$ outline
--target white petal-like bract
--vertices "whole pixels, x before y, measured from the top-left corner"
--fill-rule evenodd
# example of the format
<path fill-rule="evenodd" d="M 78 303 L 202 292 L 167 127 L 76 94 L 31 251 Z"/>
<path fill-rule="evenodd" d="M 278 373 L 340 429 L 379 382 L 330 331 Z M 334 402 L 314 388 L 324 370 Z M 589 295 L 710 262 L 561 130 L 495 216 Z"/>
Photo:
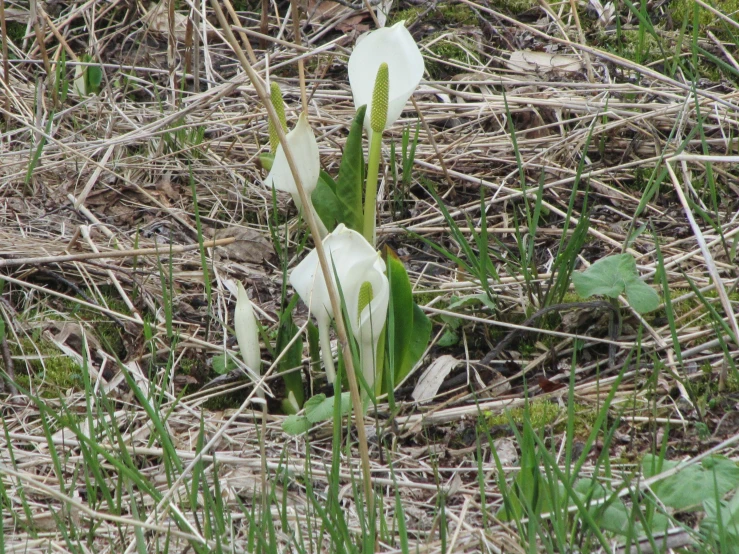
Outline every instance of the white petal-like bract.
<path fill-rule="evenodd" d="M 389 101 L 386 128 L 392 125 L 400 116 L 408 100 L 419 84 L 424 72 L 424 62 L 420 50 L 402 20 L 393 26 L 376 30 L 361 37 L 350 56 L 348 67 L 349 76 L 355 107 L 368 106 L 364 127 L 369 131 L 372 97 L 376 75 L 379 67 L 383 62 L 389 65 Z"/>

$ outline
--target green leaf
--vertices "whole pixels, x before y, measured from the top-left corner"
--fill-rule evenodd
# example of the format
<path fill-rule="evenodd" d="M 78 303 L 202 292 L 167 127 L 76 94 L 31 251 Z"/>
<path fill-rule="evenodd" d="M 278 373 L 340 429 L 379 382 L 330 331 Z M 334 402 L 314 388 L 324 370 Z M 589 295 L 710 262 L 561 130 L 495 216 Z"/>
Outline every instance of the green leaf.
<path fill-rule="evenodd" d="M 595 295 L 603 295 L 612 298 L 616 298 L 625 291 L 626 281 L 633 278 L 637 273 L 635 260 L 629 253 L 605 257 L 595 262 L 583 272 L 573 274 L 572 278 L 577 294 L 585 298 Z"/>
<path fill-rule="evenodd" d="M 626 295 L 630 305 L 639 313 L 647 313 L 658 308 L 660 304 L 660 299 L 659 294 L 635 275 L 631 280 L 626 281 L 625 289 Z"/>
<path fill-rule="evenodd" d="M 408 350 L 401 366 L 401 372 L 396 375 L 396 383 L 399 383 L 413 368 L 423 355 L 429 343 L 432 329 L 432 324 L 430 319 L 425 314 L 418 305 L 413 303 L 413 327 L 411 335 L 410 346 Z"/>
<path fill-rule="evenodd" d="M 322 170 L 316 187 L 311 196 L 314 207 L 321 220 L 330 233 L 335 227 L 342 214 L 342 207 L 336 195 L 336 184 L 329 174 Z"/>
<path fill-rule="evenodd" d="M 298 416 L 294 414 L 287 417 L 282 426 L 283 431 L 288 434 L 294 436 L 302 434 L 310 430 L 311 424 L 305 416 Z"/>
<path fill-rule="evenodd" d="M 572 279 L 578 294 L 585 298 L 595 295 L 602 295 L 614 298 L 625 292 L 631 306 L 640 313 L 645 313 L 655 310 L 660 304 L 659 295 L 650 287 L 639 278 L 635 260 L 630 254 L 621 254 L 606 257 L 596 262 L 583 272 L 573 274 Z"/>
<path fill-rule="evenodd" d="M 394 337 L 392 343 L 387 339 L 389 345 L 393 344 L 395 365 L 393 382 L 396 386 L 405 378 L 424 353 L 430 339 L 432 324 L 420 308 L 413 302 L 410 281 L 403 265 L 392 251 L 387 249 L 386 262 L 392 302 L 394 325 Z"/>
<path fill-rule="evenodd" d="M 306 401 L 304 407 L 307 420 L 312 424 L 332 419 L 333 415 L 335 397 L 326 397 L 325 394 L 320 394 L 310 398 Z M 349 392 L 341 393 L 341 415 L 345 415 L 351 410 L 351 401 Z"/>
<path fill-rule="evenodd" d="M 88 86 L 88 92 L 94 93 L 99 91 L 102 81 L 103 77 L 102 68 L 97 65 L 92 65 L 87 67 L 86 74 L 85 78 L 86 78 Z"/>
<path fill-rule="evenodd" d="M 228 372 L 238 368 L 238 364 L 233 360 L 231 354 L 220 354 L 222 355 L 215 356 L 212 360 L 212 367 L 215 372 L 222 375 L 228 373 Z"/>
<path fill-rule="evenodd" d="M 293 321 L 292 313 L 297 303 L 297 295 L 295 295 L 285 309 L 285 313 L 281 316 L 276 351 L 278 355 L 285 349 L 290 342 L 298 333 L 298 329 Z M 280 361 L 278 368 L 280 373 L 302 366 L 303 341 L 301 336 L 294 341 Z M 292 392 L 298 407 L 302 407 L 304 400 L 304 392 L 301 371 L 292 371 L 282 376 L 286 386 L 286 394 Z M 283 408 L 288 414 L 294 410 L 293 404 L 285 399 L 282 403 Z"/>
<path fill-rule="evenodd" d="M 727 458 L 720 456 L 714 456 L 704 460 L 700 465 L 694 464 L 677 473 L 655 483 L 650 488 L 663 504 L 677 510 L 690 510 L 700 506 L 708 498 L 721 497 L 731 490 L 739 487 L 739 468 L 736 463 Z M 650 478 L 657 471 L 653 469 L 659 467 L 655 458 L 651 454 L 645 456 L 642 462 L 642 470 L 645 477 Z M 677 466 L 678 462 L 663 460 L 660 473 Z"/>
<path fill-rule="evenodd" d="M 459 340 L 459 336 L 453 329 L 447 328 L 438 341 L 437 344 L 440 347 L 449 347 L 458 344 Z"/>
<path fill-rule="evenodd" d="M 393 342 L 386 338 L 388 345 L 392 344 L 394 360 L 394 374 L 393 383 L 398 384 L 398 377 L 404 369 L 404 361 L 408 353 L 413 325 L 413 301 L 411 285 L 406 271 L 402 263 L 391 249 L 386 248 L 386 260 L 387 272 L 392 300 L 393 322 Z"/>
<path fill-rule="evenodd" d="M 364 179 L 364 167 L 365 163 L 362 145 L 363 125 L 366 109 L 366 105 L 359 108 L 351 127 L 342 158 L 336 183 L 336 197 L 338 201 L 340 210 L 337 219 L 338 223 L 343 223 L 350 229 L 363 233 L 363 209 L 362 202 Z"/>
<path fill-rule="evenodd" d="M 613 496 L 614 492 L 610 488 L 606 488 L 595 479 L 579 479 L 573 489 L 583 502 L 590 500 L 591 506 L 588 510 L 593 518 L 603 530 L 626 536 L 630 534 L 643 535 L 643 527 L 639 522 L 635 522 L 631 509 L 627 509 L 620 499 L 611 499 L 603 504 L 594 505 L 594 501 Z M 649 520 L 651 534 L 665 531 L 669 526 L 669 520 L 664 514 L 654 513 Z M 574 501 L 570 498 L 569 505 L 574 505 Z"/>
<path fill-rule="evenodd" d="M 703 505 L 706 514 L 705 518 L 701 521 L 701 532 L 708 537 L 712 537 L 714 541 L 718 542 L 721 534 L 719 530 L 723 529 L 725 536 L 724 536 L 726 552 L 734 552 L 739 550 L 739 492 L 736 492 L 731 499 L 726 502 L 719 502 L 718 507 L 715 498 L 704 500 Z M 721 524 L 719 527 L 719 516 Z M 729 545 L 731 549 L 727 548 Z"/>

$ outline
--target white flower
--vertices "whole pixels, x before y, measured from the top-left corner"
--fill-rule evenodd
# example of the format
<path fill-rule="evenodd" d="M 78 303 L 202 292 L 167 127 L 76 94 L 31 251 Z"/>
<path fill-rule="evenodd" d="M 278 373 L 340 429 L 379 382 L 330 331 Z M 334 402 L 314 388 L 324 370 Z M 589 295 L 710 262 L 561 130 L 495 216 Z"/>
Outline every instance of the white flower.
<path fill-rule="evenodd" d="M 261 373 L 260 345 L 259 340 L 258 328 L 252 305 L 244 288 L 241 282 L 238 282 L 238 287 L 237 302 L 234 314 L 234 324 L 236 337 L 243 360 L 247 367 L 258 375 Z"/>
<path fill-rule="evenodd" d="M 408 100 L 419 84 L 424 72 L 424 60 L 415 42 L 402 21 L 392 26 L 376 30 L 360 38 L 350 57 L 348 67 L 349 76 L 355 107 L 368 105 L 364 128 L 369 132 L 372 98 L 376 76 L 381 63 L 387 63 L 389 68 L 389 100 L 387 117 L 385 128 L 390 127 L 400 116 Z"/>
<path fill-rule="evenodd" d="M 365 239 L 362 235 L 340 224 L 323 242 L 334 282 L 338 279 L 347 308 L 350 327 L 359 344 L 364 378 L 370 387 L 374 386 L 377 345 L 386 320 L 389 300 L 389 283 L 385 273 L 385 264 L 380 255 Z M 318 323 L 322 354 L 329 381 L 333 382 L 335 375 L 329 340 L 329 324 L 334 315 L 329 298 L 328 290 L 319 264 L 317 252 L 313 250 L 290 274 L 290 283 L 309 308 Z"/>
<path fill-rule="evenodd" d="M 315 189 L 320 175 L 320 160 L 318 147 L 315 136 L 304 112 L 300 117 L 294 129 L 288 133 L 286 137 L 288 146 L 296 164 L 301 181 L 308 199 Z M 302 211 L 303 207 L 294 177 L 290 168 L 282 144 L 277 149 L 272 167 L 264 183 L 268 188 L 290 193 L 299 211 Z M 326 235 L 326 230 L 311 203 L 310 208 L 321 232 L 322 237 Z"/>

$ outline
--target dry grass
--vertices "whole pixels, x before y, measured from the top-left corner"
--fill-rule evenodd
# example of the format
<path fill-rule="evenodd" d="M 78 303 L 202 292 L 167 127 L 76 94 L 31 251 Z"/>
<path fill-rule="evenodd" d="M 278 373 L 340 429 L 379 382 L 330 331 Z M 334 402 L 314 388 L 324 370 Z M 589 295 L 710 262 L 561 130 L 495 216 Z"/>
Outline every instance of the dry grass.
<path fill-rule="evenodd" d="M 483 527 L 477 471 L 485 471 L 490 511 L 500 503 L 490 449 L 484 444 L 478 466 L 474 428 L 479 412 L 491 418 L 524 402 L 523 376 L 535 401 L 565 404 L 574 340 L 580 338 L 574 393 L 583 415 L 578 437 L 587 435 L 589 417 L 629 358 L 613 407 L 629 406 L 609 456 L 626 469 L 661 441 L 660 427 L 671 421 L 670 457 L 693 456 L 728 439 L 724 454 L 733 456 L 738 383 L 729 363 L 739 352 L 718 323 L 737 333 L 738 148 L 739 104 L 735 74 L 692 82 L 681 69 L 666 77 L 668 62 L 640 64 L 608 54 L 590 15 L 575 19 L 568 2 L 535 8 L 512 20 L 502 6 L 465 2 L 475 22 L 437 28 L 422 18 L 410 27 L 435 71 L 413 97 L 423 116 L 412 184 L 398 212 L 393 206 L 393 180 L 386 166 L 378 235 L 404 258 L 419 301 L 435 319 L 434 342 L 411 382 L 440 354 L 454 354 L 469 377 L 428 405 L 414 405 L 405 389 L 390 425 L 387 405 L 378 406 L 380 435 L 371 439 L 372 472 L 389 514 L 396 508 L 395 489 L 405 509 L 412 552 L 519 552 L 521 548 L 517 528 L 500 522 Z M 222 282 L 235 278 L 250 283 L 265 326 L 276 322 L 282 273 L 270 245 L 271 193 L 262 186 L 257 156 L 268 149 L 267 117 L 233 55 L 213 25 L 196 41 L 191 26 L 202 22 L 185 1 L 177 4 L 181 27 L 167 34 L 167 10 L 147 15 L 141 2 L 37 3 L 35 21 L 26 2 L 5 3 L 9 73 L 2 80 L 0 156 L 0 266 L 3 272 L 4 366 L 23 390 L 5 385 L 0 463 L 5 551 L 36 552 L 71 549 L 55 517 L 78 527 L 87 551 L 120 552 L 137 548 L 136 528 L 151 552 L 171 533 L 169 548 L 180 551 L 205 535 L 198 525 L 175 532 L 169 510 L 195 522 L 199 511 L 186 501 L 193 470 L 219 482 L 224 510 L 230 511 L 233 550 L 248 548 L 248 507 L 258 503 L 263 482 L 258 415 L 245 400 L 248 384 L 198 390 L 212 379 L 211 358 L 235 346 L 228 331 L 234 300 Z M 335 175 L 354 108 L 344 66 L 356 34 L 372 22 L 362 12 L 338 4 L 328 13 L 323 3 L 304 21 L 301 47 L 292 44 L 292 25 L 271 13 L 269 35 L 260 46 L 257 7 L 237 6 L 242 38 L 250 37 L 258 71 L 280 81 L 292 125 L 301 103 L 296 60 L 305 59 L 309 110 L 325 169 Z M 614 252 L 631 251 L 648 283 L 661 266 L 654 249 L 658 236 L 676 320 L 671 328 L 664 310 L 642 317 L 624 304 L 623 334 L 610 338 L 601 316 L 526 321 L 540 306 L 575 182 L 579 187 L 570 222 L 578 223 L 587 192 L 590 225 L 578 268 Z M 266 475 L 280 502 L 272 507 L 278 543 L 288 544 L 293 532 L 315 537 L 315 512 L 307 495 L 306 480 L 318 497 L 326 492 L 332 452 L 330 425 L 319 426 L 308 441 L 283 435 L 280 414 L 267 418 Z M 463 320 L 457 345 L 438 347 L 449 297 L 480 293 L 479 283 L 405 231 L 412 230 L 458 253 L 438 207 L 426 190 L 433 182 L 465 232 L 480 224 L 480 187 L 484 187 L 487 224 L 498 254 L 497 311 L 459 308 L 452 313 Z M 121 434 L 97 437 L 100 449 L 121 460 L 124 447 L 159 495 L 130 492 L 130 508 L 115 516 L 91 494 L 81 442 L 61 421 L 50 420 L 37 397 L 66 418 L 98 409 Z M 508 67 L 509 52 L 524 47 L 571 56 L 579 71 L 522 71 Z M 164 464 L 167 447 L 121 372 L 123 365 L 166 414 L 166 429 L 183 467 L 178 472 Z M 82 96 L 71 89 L 65 100 L 53 75 L 58 67 L 70 84 L 85 53 L 104 71 L 99 93 Z M 349 529 L 360 533 L 361 519 L 350 484 L 360 470 L 356 453 L 341 460 L 342 500 Z M 534 201 L 541 181 L 544 220 L 535 236 L 527 234 L 522 196 Z M 205 241 L 234 238 L 207 252 L 208 274 L 202 268 L 190 178 L 197 193 Z M 522 321 L 524 327 L 486 373 L 475 364 Z M 521 276 L 518 244 L 533 240 L 537 273 L 529 282 Z M 729 44 L 700 37 L 699 44 L 736 69 Z M 129 486 L 113 464 L 100 460 L 111 489 Z M 652 177 L 668 166 L 670 171 L 646 204 L 639 206 Z M 290 255 L 295 255 L 302 227 L 290 225 Z M 717 311 L 713 316 L 690 289 L 693 283 Z M 453 59 L 433 48 L 440 42 L 457 45 Z M 563 431 L 556 417 L 547 422 L 555 444 Z M 446 521 L 437 520 L 439 497 L 446 501 Z M 103 391 L 112 402 L 110 415 L 97 399 Z M 203 277 L 212 278 L 210 312 Z M 388 135 L 399 142 L 403 125 L 397 124 Z M 638 366 L 627 355 L 638 347 L 642 353 Z M 381 551 L 398 552 L 396 543 L 377 545 Z M 403 122 L 415 125 L 416 113 L 409 109 Z M 85 394 L 85 370 L 95 395 Z M 291 204 L 279 197 L 281 215 Z M 664 42 L 674 47 L 675 30 Z"/>

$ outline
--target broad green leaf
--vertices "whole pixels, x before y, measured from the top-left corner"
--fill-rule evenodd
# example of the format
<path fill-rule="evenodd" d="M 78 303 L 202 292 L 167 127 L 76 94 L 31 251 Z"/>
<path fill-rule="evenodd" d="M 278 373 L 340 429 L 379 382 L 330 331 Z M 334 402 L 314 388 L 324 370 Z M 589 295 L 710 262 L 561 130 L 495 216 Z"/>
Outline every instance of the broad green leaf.
<path fill-rule="evenodd" d="M 97 65 L 92 65 L 87 67 L 86 74 L 86 78 L 88 86 L 88 92 L 94 93 L 99 91 L 102 81 L 103 77 L 102 68 Z"/>
<path fill-rule="evenodd" d="M 602 529 L 611 532 L 622 535 L 634 534 L 643 535 L 643 527 L 638 521 L 634 521 L 634 516 L 631 508 L 627 508 L 619 498 L 603 504 L 595 505 L 594 501 L 611 496 L 615 493 L 610 488 L 606 488 L 595 479 L 579 479 L 573 488 L 583 502 L 590 499 L 591 505 L 589 512 Z M 669 520 L 664 514 L 653 513 L 649 522 L 651 534 L 665 531 L 669 526 Z M 574 501 L 570 500 L 570 505 L 574 505 Z"/>
<path fill-rule="evenodd" d="M 658 307 L 660 302 L 659 295 L 650 287 L 639 278 L 634 258 L 629 254 L 622 254 L 605 257 L 596 262 L 583 272 L 573 274 L 572 279 L 578 294 L 585 298 L 595 295 L 602 295 L 614 298 L 625 292 L 632 307 L 640 313 L 646 313 L 654 310 Z"/>
<path fill-rule="evenodd" d="M 319 394 L 307 400 L 304 405 L 306 417 L 311 424 L 331 419 L 333 416 L 335 397 L 326 397 L 325 394 Z M 351 410 L 351 401 L 349 392 L 341 393 L 341 415 L 345 415 Z"/>
<path fill-rule="evenodd" d="M 333 231 L 337 224 L 337 220 L 340 220 L 343 208 L 336 195 L 336 184 L 329 174 L 322 170 L 316 187 L 311 196 L 314 207 L 324 225 L 329 232 Z"/>
<path fill-rule="evenodd" d="M 658 308 L 660 304 L 660 298 L 657 292 L 635 275 L 631 280 L 626 281 L 625 289 L 626 295 L 630 305 L 639 313 L 647 313 Z"/>
<path fill-rule="evenodd" d="M 616 298 L 625 291 L 626 282 L 637 275 L 635 259 L 629 254 L 621 254 L 605 257 L 595 262 L 583 272 L 573 273 L 572 278 L 577 294 L 585 298 L 595 295 L 603 295 L 612 298 Z"/>
<path fill-rule="evenodd" d="M 298 332 L 292 318 L 292 312 L 297 302 L 296 294 L 286 308 L 284 313 L 281 317 L 276 350 L 279 355 Z M 280 373 L 302 366 L 303 340 L 300 336 L 293 343 L 280 361 L 278 368 Z M 292 371 L 282 376 L 286 386 L 286 394 L 292 392 L 298 407 L 302 407 L 304 400 L 304 392 L 301 372 Z M 294 406 L 290 401 L 282 401 L 283 410 L 287 413 L 293 412 Z"/>
<path fill-rule="evenodd" d="M 322 393 L 317 395 L 313 396 L 306 400 L 304 405 L 304 409 L 307 415 L 310 411 L 314 410 L 324 402 L 327 398 L 325 394 Z"/>
<path fill-rule="evenodd" d="M 447 328 L 438 341 L 437 344 L 440 347 L 449 347 L 458 344 L 459 340 L 459 336 L 453 329 Z"/>
<path fill-rule="evenodd" d="M 604 504 L 594 505 L 588 509 L 595 521 L 605 530 L 616 533 L 623 534 L 628 531 L 630 515 L 623 503 L 619 500 L 616 500 L 604 508 Z M 583 502 L 589 499 L 593 501 L 601 499 L 612 494 L 612 492 L 604 487 L 594 479 L 580 479 L 575 484 L 573 490 L 579 495 Z M 571 500 L 570 505 L 575 504 Z"/>
<path fill-rule="evenodd" d="M 413 303 L 413 329 L 411 334 L 410 345 L 402 364 L 400 367 L 401 371 L 396 377 L 395 382 L 400 383 L 419 361 L 423 355 L 429 343 L 431 337 L 432 325 L 431 321 L 425 314 L 418 305 Z"/>
<path fill-rule="evenodd" d="M 725 550 L 733 552 L 739 550 L 739 492 L 735 492 L 731 499 L 725 502 L 720 501 L 717 507 L 716 499 L 712 498 L 704 500 L 703 505 L 706 515 L 701 522 L 701 532 L 708 537 L 712 537 L 714 541 L 718 541 L 720 536 L 720 529 L 724 529 L 726 544 L 723 546 L 731 546 L 732 550 Z M 720 517 L 721 524 L 719 527 L 719 518 Z"/>
<path fill-rule="evenodd" d="M 305 416 L 298 416 L 293 414 L 287 417 L 283 423 L 282 428 L 285 433 L 295 436 L 306 432 L 311 428 L 311 424 Z"/>
<path fill-rule="evenodd" d="M 364 180 L 364 167 L 365 163 L 362 144 L 363 128 L 366 106 L 362 106 L 357 112 L 349 133 L 342 158 L 336 183 L 336 197 L 338 201 L 340 211 L 337 217 L 338 223 L 343 223 L 349 228 L 361 233 L 363 229 L 363 208 L 362 203 Z"/>
<path fill-rule="evenodd" d="M 212 367 L 215 372 L 221 375 L 238 368 L 238 364 L 233 360 L 230 354 L 220 354 L 222 355 L 215 356 L 212 360 Z"/>
<path fill-rule="evenodd" d="M 693 509 L 699 506 L 708 498 L 722 497 L 730 490 L 739 488 L 739 468 L 736 463 L 727 458 L 720 456 L 714 456 L 704 460 L 700 465 L 696 464 L 687 467 L 683 470 L 653 484 L 651 488 L 655 495 L 667 506 L 681 511 Z M 658 466 L 653 455 L 646 455 L 642 462 L 642 471 L 648 479 Z M 663 460 L 660 473 L 679 465 L 678 462 Z"/>
<path fill-rule="evenodd" d="M 393 345 L 394 365 L 394 384 L 398 383 L 398 376 L 404 368 L 404 362 L 410 347 L 410 341 L 413 328 L 413 302 L 411 285 L 406 271 L 402 263 L 390 248 L 386 248 L 386 263 L 392 301 L 393 319 L 393 342 L 388 337 L 387 343 Z"/>

